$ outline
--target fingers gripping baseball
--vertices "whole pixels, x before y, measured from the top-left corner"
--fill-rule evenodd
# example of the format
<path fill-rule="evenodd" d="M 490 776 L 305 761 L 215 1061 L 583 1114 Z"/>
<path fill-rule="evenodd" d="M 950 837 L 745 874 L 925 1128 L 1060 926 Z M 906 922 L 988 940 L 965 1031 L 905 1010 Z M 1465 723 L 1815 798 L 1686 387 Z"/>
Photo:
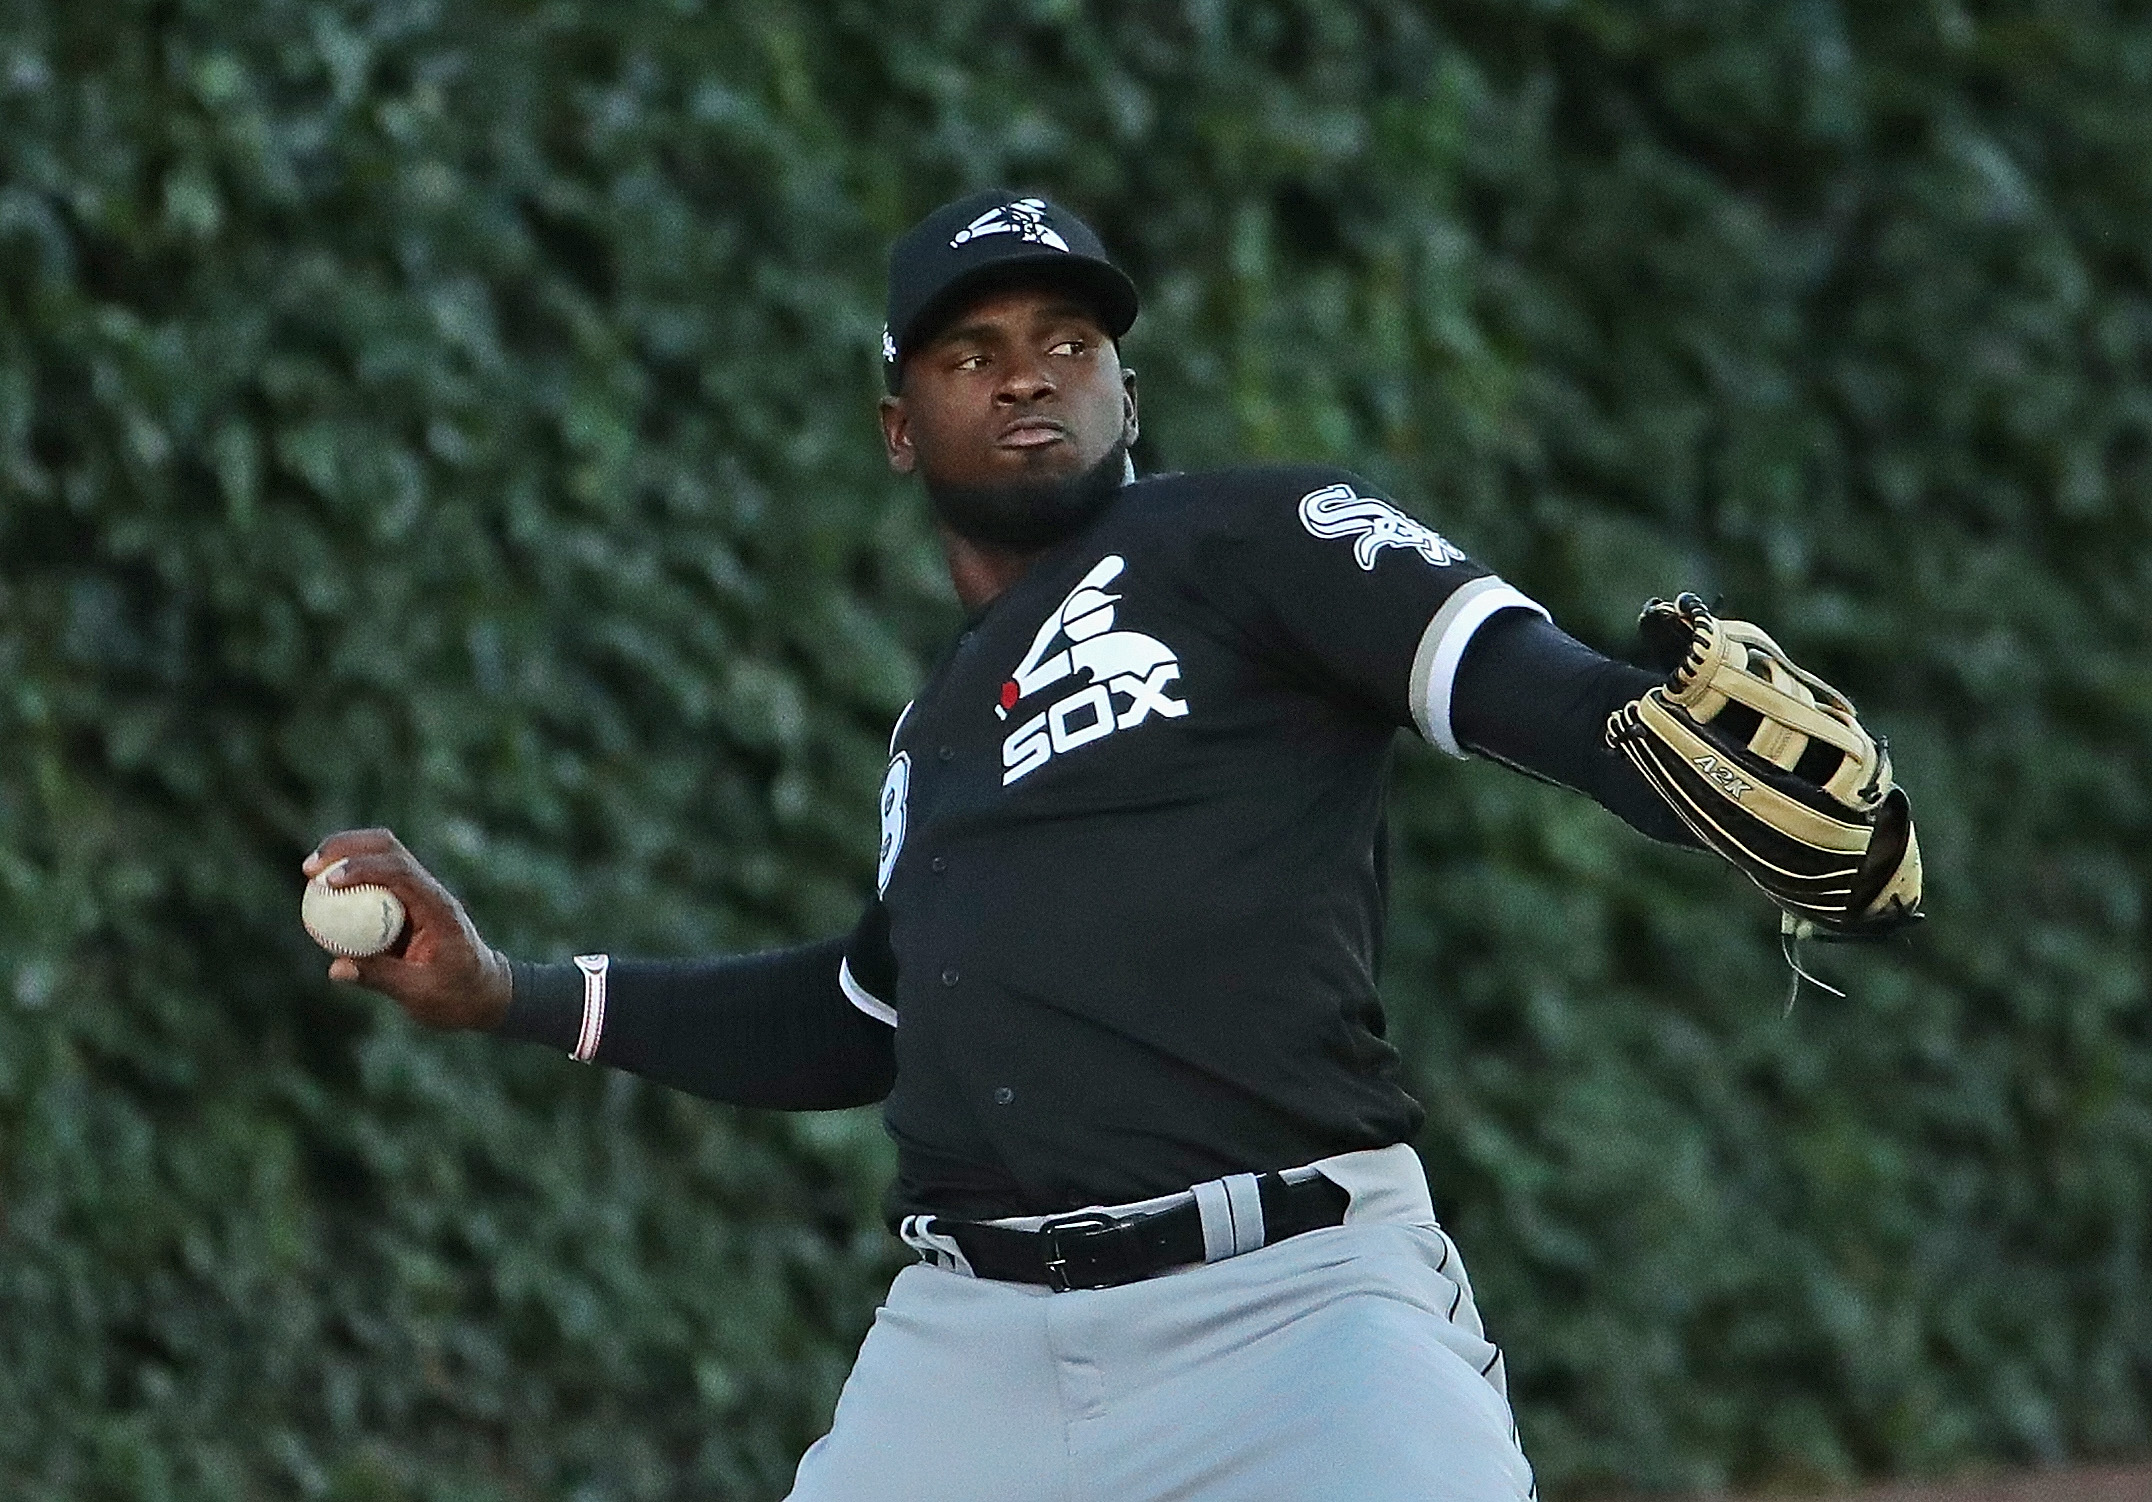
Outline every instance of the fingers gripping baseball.
<path fill-rule="evenodd" d="M 507 960 L 483 941 L 459 900 L 423 867 L 388 829 L 368 829 L 331 835 L 302 863 L 302 873 L 340 891 L 371 884 L 385 889 L 403 906 L 402 932 L 386 950 L 370 955 L 340 955 L 329 965 L 329 979 L 341 983 L 356 984 L 391 997 L 412 1019 L 433 1027 L 491 1029 L 505 1016 L 511 994 Z"/>

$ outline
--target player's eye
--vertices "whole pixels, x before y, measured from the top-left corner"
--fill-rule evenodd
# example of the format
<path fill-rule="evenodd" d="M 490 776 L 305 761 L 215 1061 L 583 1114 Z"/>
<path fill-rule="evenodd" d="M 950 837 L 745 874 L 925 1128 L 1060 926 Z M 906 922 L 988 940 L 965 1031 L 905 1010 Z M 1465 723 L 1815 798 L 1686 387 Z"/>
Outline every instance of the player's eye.
<path fill-rule="evenodd" d="M 972 372 L 984 369 L 989 362 L 989 356 L 983 352 L 973 352 L 961 356 L 954 362 L 954 369 L 965 372 Z"/>
<path fill-rule="evenodd" d="M 1087 341 L 1080 337 L 1072 337 L 1055 343 L 1049 350 L 1050 354 L 1071 356 L 1082 355 L 1088 348 Z"/>

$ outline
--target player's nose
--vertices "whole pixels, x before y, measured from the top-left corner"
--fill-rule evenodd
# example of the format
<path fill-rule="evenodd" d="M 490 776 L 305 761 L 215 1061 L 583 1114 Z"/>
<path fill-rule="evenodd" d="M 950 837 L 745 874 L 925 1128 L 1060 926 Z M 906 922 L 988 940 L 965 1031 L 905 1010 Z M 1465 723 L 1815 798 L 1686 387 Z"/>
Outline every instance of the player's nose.
<path fill-rule="evenodd" d="M 1005 405 L 1016 405 L 1040 401 L 1052 395 L 1057 389 L 1048 366 L 1036 357 L 1029 359 L 1011 359 L 1002 368 L 1002 379 L 996 390 L 996 400 Z"/>

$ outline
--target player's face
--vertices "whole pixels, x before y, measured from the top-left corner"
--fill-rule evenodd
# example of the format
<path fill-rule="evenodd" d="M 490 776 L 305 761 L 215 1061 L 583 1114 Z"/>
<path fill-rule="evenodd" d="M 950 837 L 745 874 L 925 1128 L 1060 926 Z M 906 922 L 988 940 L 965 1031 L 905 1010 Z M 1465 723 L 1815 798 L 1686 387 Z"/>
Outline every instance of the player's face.
<path fill-rule="evenodd" d="M 929 480 L 972 488 L 1064 479 L 1092 469 L 1118 442 L 1133 442 L 1137 432 L 1135 376 L 1121 367 L 1114 342 L 1091 313 L 1058 290 L 1021 288 L 987 294 L 955 318 L 943 332 L 907 358 L 902 395 L 884 399 L 881 414 L 889 463 L 898 473 L 922 472 Z"/>

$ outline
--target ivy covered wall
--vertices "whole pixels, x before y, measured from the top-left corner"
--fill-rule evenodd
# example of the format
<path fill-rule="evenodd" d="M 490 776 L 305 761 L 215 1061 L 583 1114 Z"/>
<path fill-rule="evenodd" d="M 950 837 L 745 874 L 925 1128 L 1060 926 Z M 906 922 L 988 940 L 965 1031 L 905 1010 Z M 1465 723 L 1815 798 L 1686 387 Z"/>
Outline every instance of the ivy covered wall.
<path fill-rule="evenodd" d="M 1612 651 L 1644 596 L 1692 586 L 1766 625 L 1885 730 L 1920 816 L 1933 919 L 1902 946 L 1815 957 L 1849 999 L 1810 992 L 1789 1016 L 1769 908 L 1714 861 L 1649 847 L 1584 801 L 1416 746 L 1400 756 L 1387 1000 L 1430 1122 L 1419 1147 L 1510 1364 L 1524 1434 L 1550 1495 L 1851 1478 L 2152 1448 L 2152 1041 L 2145 1001 L 2152 696 L 2152 23 L 2088 0 L 1717 0 L 700 3 L 696 0 L 8 0 L 0 5 L 0 1494 L 59 1499 L 774 1499 L 820 1426 L 898 1252 L 876 1217 L 889 1155 L 872 1112 L 786 1119 L 705 1105 L 509 1044 L 419 1034 L 383 1002 L 331 989 L 296 920 L 297 860 L 329 829 L 391 823 L 513 953 L 732 951 L 836 930 L 869 888 L 883 738 L 956 614 L 916 496 L 884 471 L 873 429 L 883 248 L 925 208 L 990 182 L 1044 190 L 1087 214 L 1146 290 L 1125 354 L 1144 382 L 1146 469 L 1313 457 L 1354 465 Z"/>

